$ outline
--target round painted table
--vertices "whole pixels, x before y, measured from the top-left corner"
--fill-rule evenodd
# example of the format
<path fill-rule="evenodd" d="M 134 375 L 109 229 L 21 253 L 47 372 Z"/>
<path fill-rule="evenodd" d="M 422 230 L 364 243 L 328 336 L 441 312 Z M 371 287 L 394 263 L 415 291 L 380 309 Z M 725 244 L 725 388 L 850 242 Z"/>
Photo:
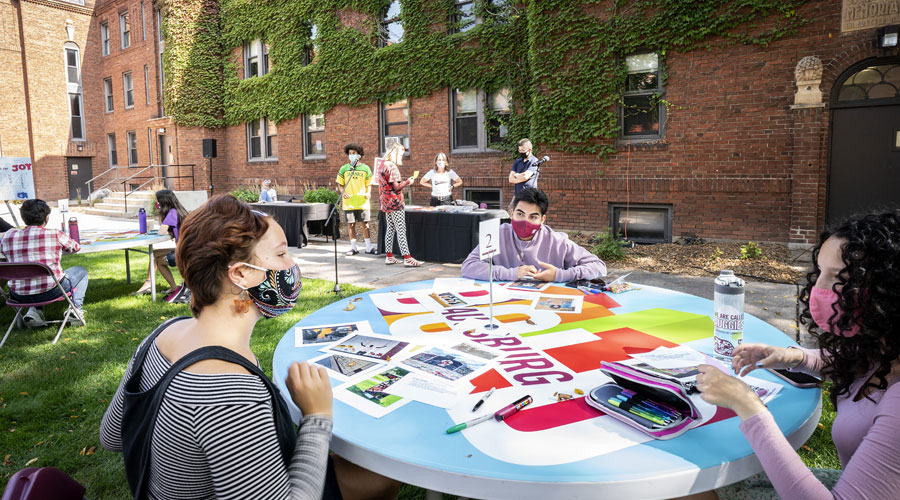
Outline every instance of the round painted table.
<path fill-rule="evenodd" d="M 510 349 L 495 370 L 472 380 L 475 391 L 449 410 L 413 401 L 377 419 L 335 399 L 332 450 L 352 462 L 389 477 L 430 490 L 483 499 L 525 499 L 668 498 L 709 490 L 741 480 L 763 470 L 738 427 L 739 421 L 730 411 L 718 409 L 695 398 L 704 422 L 679 437 L 667 441 L 653 440 L 588 407 L 580 397 L 559 403 L 551 396 L 557 391 L 573 394 L 575 387 L 585 392 L 609 380 L 597 370 L 601 361 L 625 360 L 633 350 L 646 351 L 663 346 L 687 345 L 702 352 L 712 353 L 711 300 L 660 288 L 638 285 L 641 289 L 615 295 L 607 293 L 585 297 L 581 313 L 567 314 L 532 309 L 526 302 L 512 298 L 494 304 L 494 316 L 502 325 L 501 334 L 475 334 L 483 345 Z M 442 343 L 442 338 L 458 335 L 449 328 L 453 321 L 487 317 L 486 293 L 459 293 L 469 305 L 426 312 L 413 299 L 392 293 L 432 288 L 431 280 L 376 290 L 331 304 L 309 315 L 295 326 L 325 325 L 367 320 L 375 333 L 389 334 L 424 343 Z M 800 389 L 786 384 L 768 406 L 780 428 L 797 449 L 815 430 L 821 411 L 821 390 Z M 496 410 L 526 394 L 534 396 L 534 404 L 503 422 L 488 422 L 448 436 L 445 429 L 474 417 L 471 407 L 491 385 L 498 388 L 477 414 Z M 280 340 L 273 358 L 273 378 L 285 395 L 286 371 L 291 362 L 321 356 L 320 345 L 296 347 L 293 327 Z M 784 346 L 795 345 L 785 334 L 754 316 L 746 315 L 744 341 Z M 582 294 L 554 284 L 542 294 Z M 754 371 L 751 375 L 772 382 L 780 381 L 768 372 Z M 350 312 L 345 310 L 352 299 L 360 298 Z M 299 410 L 291 404 L 294 419 L 300 419 Z M 344 384 L 332 378 L 333 387 Z"/>

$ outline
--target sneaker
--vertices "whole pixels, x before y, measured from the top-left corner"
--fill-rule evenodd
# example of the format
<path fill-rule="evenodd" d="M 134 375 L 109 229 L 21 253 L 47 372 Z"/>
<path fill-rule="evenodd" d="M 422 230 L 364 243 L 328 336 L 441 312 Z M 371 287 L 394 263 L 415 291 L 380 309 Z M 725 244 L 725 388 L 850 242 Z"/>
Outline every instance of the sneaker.
<path fill-rule="evenodd" d="M 30 307 L 24 316 L 23 321 L 26 327 L 31 328 L 37 328 L 46 326 L 47 324 L 40 310 L 33 307 Z"/>
<path fill-rule="evenodd" d="M 402 263 L 403 261 L 392 256 L 387 256 L 384 262 L 388 265 Z"/>
<path fill-rule="evenodd" d="M 404 265 L 408 267 L 416 267 L 420 266 L 424 263 L 413 258 L 411 256 L 404 259 Z"/>
<path fill-rule="evenodd" d="M 365 254 L 373 255 L 377 254 L 377 248 L 375 247 L 370 248 L 372 249 L 365 250 Z"/>
<path fill-rule="evenodd" d="M 191 292 L 186 286 L 182 285 L 178 290 L 167 298 L 167 302 L 174 304 L 186 303 L 190 303 L 191 297 Z"/>
<path fill-rule="evenodd" d="M 360 253 L 359 252 L 357 249 L 351 249 L 345 253 L 345 255 L 350 256 L 356 255 Z"/>
<path fill-rule="evenodd" d="M 85 313 L 83 309 L 76 309 L 71 311 L 69 323 L 73 326 L 83 326 L 86 324 L 85 317 Z"/>

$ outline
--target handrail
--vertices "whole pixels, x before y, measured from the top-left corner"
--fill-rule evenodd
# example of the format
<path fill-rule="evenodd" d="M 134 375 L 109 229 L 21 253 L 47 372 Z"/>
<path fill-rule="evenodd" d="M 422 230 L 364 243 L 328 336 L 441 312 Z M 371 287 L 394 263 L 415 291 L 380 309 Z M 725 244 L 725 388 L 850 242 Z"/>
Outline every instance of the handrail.
<path fill-rule="evenodd" d="M 127 167 L 121 166 L 112 166 L 100 174 L 93 177 L 84 183 L 88 189 L 88 195 L 90 206 L 93 207 L 93 198 L 90 197 L 91 192 L 90 185 L 96 179 L 105 175 L 111 171 Z M 118 172 L 116 172 L 116 178 L 108 182 L 98 189 L 103 189 L 112 184 L 118 181 Z"/>
<path fill-rule="evenodd" d="M 125 184 L 130 180 L 140 175 L 147 170 L 151 168 L 164 167 L 173 167 L 178 168 L 191 166 L 191 177 L 192 191 L 194 187 L 194 164 L 184 164 L 166 165 L 152 164 L 145 167 L 122 181 L 124 200 L 124 209 L 127 214 L 127 198 L 130 193 L 137 190 L 157 180 L 174 179 L 179 179 L 189 176 L 173 176 L 153 175 L 146 181 L 135 188 L 130 190 L 125 190 Z M 162 173 L 161 169 L 159 173 Z"/>

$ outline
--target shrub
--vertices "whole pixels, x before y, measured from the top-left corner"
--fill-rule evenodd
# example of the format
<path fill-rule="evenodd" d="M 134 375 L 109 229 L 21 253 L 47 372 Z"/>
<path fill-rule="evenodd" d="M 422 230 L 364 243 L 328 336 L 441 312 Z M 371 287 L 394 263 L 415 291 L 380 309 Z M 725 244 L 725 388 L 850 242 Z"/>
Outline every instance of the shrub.
<path fill-rule="evenodd" d="M 257 187 L 240 186 L 229 193 L 232 196 L 241 201 L 248 203 L 255 203 L 259 201 L 259 188 Z"/>
<path fill-rule="evenodd" d="M 763 257 L 762 251 L 754 242 L 750 241 L 746 244 L 741 246 L 740 257 L 741 260 L 756 259 Z"/>
<path fill-rule="evenodd" d="M 337 191 L 324 187 L 316 189 L 308 189 L 304 194 L 304 202 L 309 203 L 322 203 L 335 204 L 341 198 Z"/>
<path fill-rule="evenodd" d="M 624 259 L 626 256 L 621 244 L 611 233 L 608 229 L 594 236 L 591 241 L 596 243 L 591 251 L 601 259 L 605 261 L 615 261 Z"/>

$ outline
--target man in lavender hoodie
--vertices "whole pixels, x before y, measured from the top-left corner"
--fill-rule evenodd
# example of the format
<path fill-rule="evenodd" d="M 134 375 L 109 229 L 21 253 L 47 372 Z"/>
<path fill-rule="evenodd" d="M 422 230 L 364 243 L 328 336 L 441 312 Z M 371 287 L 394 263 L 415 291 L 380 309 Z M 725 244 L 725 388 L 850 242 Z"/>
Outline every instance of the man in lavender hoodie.
<path fill-rule="evenodd" d="M 606 266 L 603 261 L 569 239 L 565 233 L 554 231 L 545 224 L 549 201 L 544 191 L 527 187 L 513 198 L 511 224 L 500 225 L 500 255 L 493 257 L 493 276 L 495 280 L 508 281 L 531 279 L 552 282 L 563 282 L 579 279 L 590 279 L 606 276 Z M 489 280 L 489 263 L 479 259 L 479 249 L 477 246 L 462 263 L 462 277 L 483 280 Z"/>

